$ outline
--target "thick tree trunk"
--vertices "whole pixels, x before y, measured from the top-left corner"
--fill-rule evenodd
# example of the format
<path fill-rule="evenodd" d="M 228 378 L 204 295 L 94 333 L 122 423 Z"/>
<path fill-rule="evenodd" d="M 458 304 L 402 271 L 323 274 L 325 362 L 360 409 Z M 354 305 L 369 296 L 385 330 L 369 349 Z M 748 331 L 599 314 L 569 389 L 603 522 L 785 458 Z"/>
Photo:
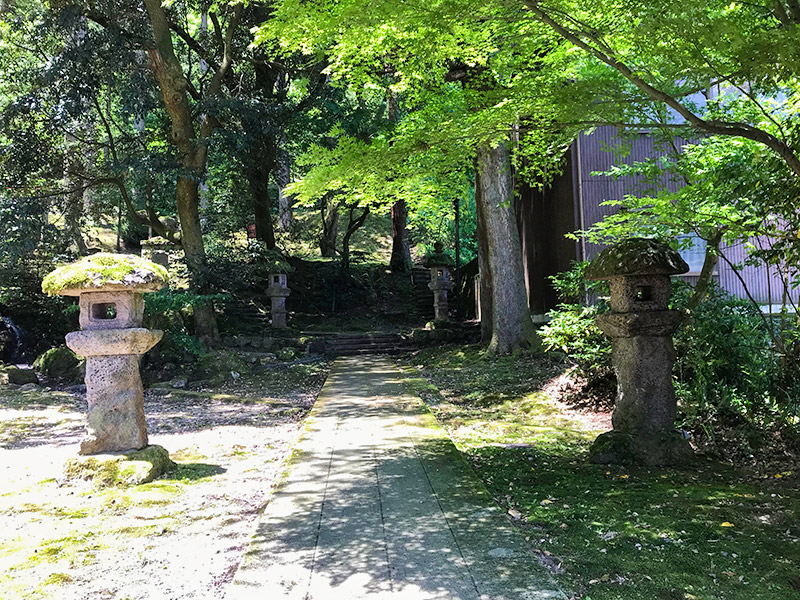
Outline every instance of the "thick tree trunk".
<path fill-rule="evenodd" d="M 400 273 L 410 273 L 411 267 L 410 246 L 407 227 L 408 213 L 407 206 L 405 200 L 399 200 L 392 205 L 391 212 L 391 217 L 393 234 L 392 243 L 392 250 L 390 262 L 390 271 Z"/>
<path fill-rule="evenodd" d="M 519 348 L 529 348 L 538 341 L 528 308 L 520 241 L 512 202 L 513 188 L 510 157 L 506 146 L 500 143 L 497 147 L 481 146 L 477 149 L 478 178 L 480 191 L 476 195 L 476 210 L 484 239 L 483 243 L 486 267 L 481 273 L 482 287 L 485 272 L 490 274 L 489 289 L 492 303 L 491 320 L 491 337 L 486 351 L 491 354 L 507 354 Z"/>
<path fill-rule="evenodd" d="M 287 151 L 283 148 L 279 148 L 277 154 L 277 167 L 275 171 L 278 190 L 278 210 L 279 214 L 278 225 L 279 230 L 285 232 L 291 230 L 293 223 L 293 206 L 294 196 L 285 194 L 285 189 L 291 182 L 291 160 Z"/>
<path fill-rule="evenodd" d="M 259 148 L 251 153 L 250 164 L 247 171 L 247 175 L 253 206 L 255 220 L 256 238 L 264 242 L 267 248 L 274 249 L 276 245 L 271 213 L 272 205 L 268 190 L 268 179 L 274 165 L 274 154 L 267 143 L 260 144 Z"/>
<path fill-rule="evenodd" d="M 329 258 L 335 257 L 338 233 L 339 211 L 339 202 L 334 198 L 325 197 L 322 201 L 321 209 L 322 225 L 322 231 L 319 242 L 320 251 L 322 257 Z"/>

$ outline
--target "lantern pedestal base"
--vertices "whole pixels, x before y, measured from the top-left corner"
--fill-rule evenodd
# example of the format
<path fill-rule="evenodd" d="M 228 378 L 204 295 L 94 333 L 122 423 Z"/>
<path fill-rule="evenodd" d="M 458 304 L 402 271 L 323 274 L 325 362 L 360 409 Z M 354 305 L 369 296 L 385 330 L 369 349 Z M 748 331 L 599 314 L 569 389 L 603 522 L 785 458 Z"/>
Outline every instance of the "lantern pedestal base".
<path fill-rule="evenodd" d="M 680 432 L 674 431 L 637 432 L 611 431 L 600 435 L 594 442 L 590 451 L 590 462 L 598 464 L 642 465 L 649 466 L 680 465 L 690 462 L 693 458 L 693 451 L 688 442 Z"/>

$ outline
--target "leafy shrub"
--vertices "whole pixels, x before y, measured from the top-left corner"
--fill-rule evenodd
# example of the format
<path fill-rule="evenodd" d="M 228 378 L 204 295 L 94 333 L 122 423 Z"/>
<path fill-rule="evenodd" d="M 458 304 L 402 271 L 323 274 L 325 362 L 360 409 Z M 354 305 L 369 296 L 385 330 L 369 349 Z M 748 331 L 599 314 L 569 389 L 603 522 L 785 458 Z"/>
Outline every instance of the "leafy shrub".
<path fill-rule="evenodd" d="M 559 349 L 573 359 L 582 375 L 591 380 L 607 375 L 611 370 L 611 344 L 595 324 L 595 318 L 600 311 L 597 306 L 582 306 L 578 304 L 560 304 L 557 309 L 549 313 L 551 321 L 540 329 L 540 334 L 547 350 Z"/>
<path fill-rule="evenodd" d="M 540 329 L 540 334 L 547 350 L 562 350 L 574 360 L 581 374 L 589 380 L 605 377 L 611 373 L 611 341 L 606 338 L 595 324 L 596 315 L 607 310 L 606 303 L 601 300 L 592 305 L 587 304 L 587 297 L 606 292 L 607 286 L 602 282 L 587 282 L 584 278 L 584 272 L 588 262 L 574 262 L 571 269 L 550 278 L 554 288 L 562 302 L 557 308 L 549 313 L 550 322 Z"/>
<path fill-rule="evenodd" d="M 695 428 L 701 427 L 710 435 L 716 421 L 737 416 L 762 423 L 770 410 L 770 377 L 774 369 L 768 323 L 755 304 L 731 296 L 713 281 L 708 288 L 706 297 L 684 320 L 674 337 L 676 356 L 675 372 L 677 380 L 676 390 L 684 413 L 685 425 Z M 673 281 L 672 306 L 683 311 L 693 292 L 692 287 L 677 278 Z"/>
<path fill-rule="evenodd" d="M 187 327 L 185 318 L 191 314 L 194 307 L 218 301 L 226 301 L 229 297 L 224 294 L 212 294 L 202 295 L 189 292 L 178 292 L 169 288 L 165 288 L 157 292 L 144 295 L 145 303 L 145 317 L 147 325 L 152 328 L 163 330 L 165 334 L 162 342 L 158 347 L 162 355 L 176 359 L 180 362 L 189 357 L 200 357 L 205 355 L 205 350 L 201 342 L 191 335 Z"/>
<path fill-rule="evenodd" d="M 268 276 L 272 273 L 290 273 L 295 270 L 278 251 L 267 249 L 265 244 L 258 240 L 248 240 L 246 246 L 227 242 L 212 238 L 208 242 L 206 250 L 209 269 L 209 281 L 213 287 L 227 291 L 246 290 L 251 291 L 262 290 L 268 286 Z M 236 273 L 236 277 L 232 278 L 231 273 Z"/>

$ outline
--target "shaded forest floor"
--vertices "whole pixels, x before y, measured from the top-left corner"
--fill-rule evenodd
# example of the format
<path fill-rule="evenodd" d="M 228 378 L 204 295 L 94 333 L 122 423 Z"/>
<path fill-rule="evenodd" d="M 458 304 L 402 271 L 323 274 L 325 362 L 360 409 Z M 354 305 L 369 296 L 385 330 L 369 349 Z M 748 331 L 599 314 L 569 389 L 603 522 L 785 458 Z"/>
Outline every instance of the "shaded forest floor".
<path fill-rule="evenodd" d="M 681 469 L 629 468 L 592 465 L 585 460 L 593 437 L 611 426 L 608 411 L 570 406 L 561 402 L 565 364 L 554 358 L 527 356 L 482 359 L 478 347 L 455 347 L 424 350 L 401 361 L 409 389 L 422 396 L 493 495 L 538 550 L 541 558 L 575 600 L 786 600 L 800 597 L 800 496 L 797 470 L 789 460 L 767 472 L 741 468 L 699 456 L 695 464 Z"/>

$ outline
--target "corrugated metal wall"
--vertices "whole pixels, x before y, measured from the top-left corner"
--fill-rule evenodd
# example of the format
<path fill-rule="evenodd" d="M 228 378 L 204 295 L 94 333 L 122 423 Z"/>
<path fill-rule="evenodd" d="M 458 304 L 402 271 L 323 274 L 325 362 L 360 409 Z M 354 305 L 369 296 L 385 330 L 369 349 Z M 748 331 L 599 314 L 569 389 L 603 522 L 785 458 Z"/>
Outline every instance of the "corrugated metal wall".
<path fill-rule="evenodd" d="M 600 205 L 607 200 L 618 199 L 629 193 L 642 193 L 642 183 L 635 178 L 626 177 L 615 180 L 607 176 L 591 174 L 608 170 L 615 164 L 631 164 L 635 161 L 642 161 L 649 157 L 661 156 L 665 154 L 646 133 L 627 133 L 623 139 L 615 127 L 602 127 L 587 135 L 581 135 L 573 150 L 577 164 L 573 177 L 579 180 L 572 183 L 581 198 L 582 213 L 577 220 L 581 229 L 587 229 L 607 215 L 616 212 L 617 208 Z M 720 259 L 716 277 L 722 287 L 737 296 L 747 298 L 745 286 L 754 300 L 762 304 L 781 304 L 784 285 L 775 268 L 770 270 L 764 267 L 743 267 L 739 272 L 741 279 L 725 260 Z M 728 246 L 721 249 L 726 258 L 733 264 L 743 264 L 747 253 L 742 245 L 732 247 Z M 603 247 L 585 242 L 582 247 L 585 258 L 592 259 Z M 612 150 L 624 144 L 629 145 L 631 152 L 621 160 Z M 663 180 L 663 186 L 673 191 L 680 188 L 679 182 Z M 686 277 L 690 283 L 694 283 L 697 277 Z M 757 244 L 766 244 L 766 240 L 753 240 Z M 796 300 L 798 292 L 791 292 Z"/>

